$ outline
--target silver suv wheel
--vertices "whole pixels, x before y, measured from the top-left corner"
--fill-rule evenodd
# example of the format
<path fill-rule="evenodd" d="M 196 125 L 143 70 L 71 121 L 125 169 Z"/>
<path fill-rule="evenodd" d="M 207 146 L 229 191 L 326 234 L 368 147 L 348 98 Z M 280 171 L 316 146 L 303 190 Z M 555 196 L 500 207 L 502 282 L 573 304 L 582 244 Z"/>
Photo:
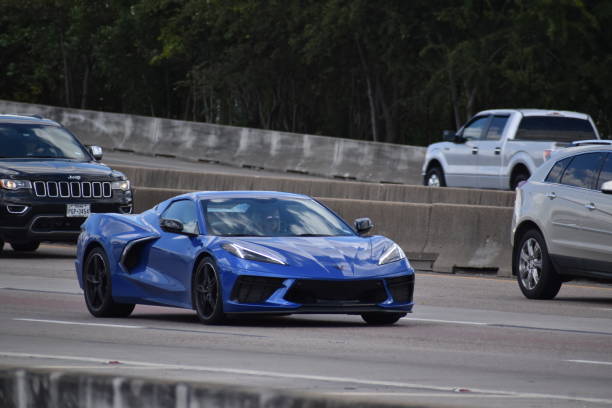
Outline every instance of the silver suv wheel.
<path fill-rule="evenodd" d="M 525 296 L 530 299 L 553 299 L 557 294 L 562 284 L 562 280 L 556 272 L 549 256 L 545 240 L 540 232 L 536 229 L 530 229 L 523 234 L 518 241 L 513 254 L 513 274 L 517 276 L 518 285 Z"/>
<path fill-rule="evenodd" d="M 525 288 L 532 290 L 536 287 L 540 280 L 542 265 L 542 251 L 537 241 L 533 238 L 530 238 L 524 242 L 520 250 L 519 267 L 519 276 Z"/>

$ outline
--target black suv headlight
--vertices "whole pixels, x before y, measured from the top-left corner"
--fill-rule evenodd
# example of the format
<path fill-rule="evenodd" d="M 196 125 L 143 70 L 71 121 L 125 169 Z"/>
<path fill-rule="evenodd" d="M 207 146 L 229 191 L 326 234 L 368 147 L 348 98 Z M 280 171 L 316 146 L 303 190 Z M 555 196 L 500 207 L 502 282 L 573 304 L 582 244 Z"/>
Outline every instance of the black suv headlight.
<path fill-rule="evenodd" d="M 29 189 L 32 187 L 31 182 L 27 180 L 22 180 L 4 179 L 0 179 L 0 188 L 8 190 Z"/>
<path fill-rule="evenodd" d="M 113 190 L 119 190 L 126 191 L 130 190 L 130 184 L 129 180 L 121 180 L 119 181 L 113 181 L 111 185 Z"/>

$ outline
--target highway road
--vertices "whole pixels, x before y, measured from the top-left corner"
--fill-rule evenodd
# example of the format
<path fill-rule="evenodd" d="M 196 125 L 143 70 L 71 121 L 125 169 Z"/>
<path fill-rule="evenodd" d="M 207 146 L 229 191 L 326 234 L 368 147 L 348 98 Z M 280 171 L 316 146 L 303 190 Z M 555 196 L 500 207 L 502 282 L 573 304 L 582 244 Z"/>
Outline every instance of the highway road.
<path fill-rule="evenodd" d="M 37 253 L 15 254 L 7 245 L 0 261 L 0 365 L 51 367 L 128 375 L 270 387 L 377 401 L 423 403 L 427 406 L 512 407 L 603 407 L 612 405 L 612 286 L 591 284 L 566 284 L 554 301 L 529 301 L 523 297 L 513 280 L 492 277 L 445 275 L 417 273 L 414 312 L 392 327 L 366 326 L 358 316 L 323 316 L 251 317 L 233 321 L 225 326 L 204 326 L 198 322 L 194 311 L 138 305 L 131 317 L 124 319 L 95 319 L 88 314 L 76 281 L 73 264 L 74 246 L 43 245 Z"/>

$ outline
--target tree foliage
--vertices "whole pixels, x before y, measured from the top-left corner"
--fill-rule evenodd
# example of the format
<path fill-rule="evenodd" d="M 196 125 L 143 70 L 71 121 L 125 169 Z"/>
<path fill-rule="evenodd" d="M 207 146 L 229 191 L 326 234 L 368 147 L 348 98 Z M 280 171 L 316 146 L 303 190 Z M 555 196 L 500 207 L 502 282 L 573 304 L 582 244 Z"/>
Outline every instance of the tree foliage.
<path fill-rule="evenodd" d="M 157 116 L 188 120 L 408 144 L 427 144 L 437 139 L 442 129 L 458 127 L 479 109 L 505 107 L 566 109 L 591 113 L 604 135 L 612 134 L 612 2 L 605 0 L 384 0 L 0 0 L 0 98 L 28 102 Z"/>

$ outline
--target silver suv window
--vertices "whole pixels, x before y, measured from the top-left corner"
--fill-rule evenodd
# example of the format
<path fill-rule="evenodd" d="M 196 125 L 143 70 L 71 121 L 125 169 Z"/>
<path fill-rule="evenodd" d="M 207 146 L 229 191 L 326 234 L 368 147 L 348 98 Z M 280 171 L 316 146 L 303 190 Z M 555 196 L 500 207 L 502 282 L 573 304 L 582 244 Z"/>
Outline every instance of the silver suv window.
<path fill-rule="evenodd" d="M 597 190 L 600 190 L 603 183 L 612 180 L 612 154 L 607 154 L 606 158 L 600 173 L 597 188 Z"/>
<path fill-rule="evenodd" d="M 567 185 L 589 189 L 593 189 L 597 175 L 597 173 L 601 167 L 601 164 L 605 156 L 605 153 L 598 152 L 575 155 L 561 176 L 560 183 Z"/>

